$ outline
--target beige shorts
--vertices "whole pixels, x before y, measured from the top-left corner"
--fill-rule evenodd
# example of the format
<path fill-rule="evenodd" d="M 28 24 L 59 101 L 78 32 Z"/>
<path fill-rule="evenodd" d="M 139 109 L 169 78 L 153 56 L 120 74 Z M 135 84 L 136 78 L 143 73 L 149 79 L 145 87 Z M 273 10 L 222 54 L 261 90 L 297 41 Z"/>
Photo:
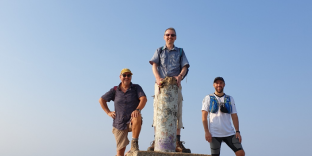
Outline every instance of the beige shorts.
<path fill-rule="evenodd" d="M 179 129 L 183 128 L 182 117 L 182 103 L 183 99 L 182 94 L 182 87 L 181 84 L 178 90 L 178 105 L 177 122 L 177 128 Z M 159 88 L 156 82 L 155 84 L 155 93 L 153 107 L 154 105 L 154 110 L 153 123 L 153 127 L 157 126 L 156 125 L 156 121 L 155 118 L 156 120 L 157 108 L 157 103 L 159 92 Z"/>
<path fill-rule="evenodd" d="M 125 147 L 129 144 L 128 133 L 128 132 L 132 132 L 132 127 L 131 118 L 128 124 L 127 123 L 127 128 L 124 130 L 118 130 L 117 128 L 113 127 L 112 132 L 114 134 L 116 142 L 117 147 L 117 151 L 120 150 Z M 143 118 L 142 116 L 141 125 L 143 122 Z"/>
<path fill-rule="evenodd" d="M 129 123 L 128 125 L 127 123 L 127 128 L 124 130 L 118 130 L 117 128 L 113 127 L 112 132 L 114 134 L 116 142 L 117 147 L 117 151 L 120 150 L 125 147 L 129 144 L 128 134 L 129 130 L 129 128 L 131 125 L 131 123 Z"/>

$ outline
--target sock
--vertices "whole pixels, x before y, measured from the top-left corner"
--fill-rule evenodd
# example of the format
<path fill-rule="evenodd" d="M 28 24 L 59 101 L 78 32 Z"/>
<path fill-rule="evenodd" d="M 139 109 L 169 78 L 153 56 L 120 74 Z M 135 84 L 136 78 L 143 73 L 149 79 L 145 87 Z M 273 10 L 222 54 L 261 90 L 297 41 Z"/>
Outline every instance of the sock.
<path fill-rule="evenodd" d="M 182 135 L 177 135 L 177 139 L 176 139 L 179 143 L 180 141 L 180 136 Z"/>
<path fill-rule="evenodd" d="M 138 138 L 132 138 L 133 141 L 138 141 Z"/>

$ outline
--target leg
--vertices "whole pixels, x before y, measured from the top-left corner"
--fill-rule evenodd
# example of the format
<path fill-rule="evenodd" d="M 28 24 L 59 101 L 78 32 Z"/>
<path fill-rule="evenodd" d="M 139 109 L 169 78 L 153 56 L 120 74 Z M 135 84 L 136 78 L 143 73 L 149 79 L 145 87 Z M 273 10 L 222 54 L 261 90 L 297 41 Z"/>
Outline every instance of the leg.
<path fill-rule="evenodd" d="M 129 144 L 129 141 L 127 135 L 128 137 L 128 129 L 123 130 L 119 130 L 113 127 L 113 130 L 112 131 L 115 137 L 117 148 L 117 156 L 123 155 L 121 156 L 123 156 L 127 145 Z"/>
<path fill-rule="evenodd" d="M 182 92 L 182 86 L 180 86 L 178 90 L 178 105 L 177 120 L 177 135 L 180 135 L 181 131 L 180 132 L 181 128 L 183 128 L 182 115 L 182 108 L 183 104 L 182 103 L 183 99 Z"/>
<path fill-rule="evenodd" d="M 244 151 L 241 144 L 238 139 L 235 135 L 227 137 L 224 140 L 225 143 L 235 152 L 236 156 L 245 156 L 245 152 Z"/>
<path fill-rule="evenodd" d="M 138 117 L 135 117 L 131 118 L 131 122 L 129 126 L 129 131 L 132 131 L 132 135 L 131 148 L 127 153 L 131 153 L 135 151 L 138 151 L 139 149 L 138 141 L 139 135 L 141 130 L 142 120 L 141 114 L 140 113 Z"/>
<path fill-rule="evenodd" d="M 177 121 L 177 133 L 176 148 L 176 152 L 191 153 L 191 150 L 184 147 L 183 143 L 185 142 L 181 141 L 180 142 L 181 128 L 183 128 L 182 115 L 182 103 L 183 99 L 182 94 L 182 86 L 180 86 L 178 90 L 178 104 Z"/>
<path fill-rule="evenodd" d="M 220 151 L 222 140 L 222 138 L 212 137 L 212 139 L 210 143 L 211 152 L 211 156 L 218 156 L 220 155 Z"/>
<path fill-rule="evenodd" d="M 136 138 L 136 140 L 139 136 L 141 130 L 142 120 L 141 113 L 138 117 L 132 118 L 131 122 L 132 126 L 132 138 Z"/>
<path fill-rule="evenodd" d="M 153 112 L 153 125 L 152 125 L 154 128 L 154 136 L 155 138 L 156 129 L 156 125 L 157 109 L 157 105 L 159 92 L 159 88 L 157 84 L 155 82 L 154 89 L 155 89 L 154 92 L 155 93 L 154 96 L 153 109 L 154 107 Z M 151 142 L 151 146 L 147 148 L 147 151 L 154 151 L 155 139 Z"/>
<path fill-rule="evenodd" d="M 236 156 L 245 156 L 245 153 L 243 149 L 240 150 L 236 152 L 235 151 Z"/>
<path fill-rule="evenodd" d="M 180 135 L 181 129 L 182 128 L 178 128 L 177 131 L 177 135 Z"/>
<path fill-rule="evenodd" d="M 155 82 L 155 87 L 154 85 L 155 89 L 154 92 L 155 96 L 154 94 L 153 109 L 154 107 L 153 112 L 153 125 L 151 126 L 156 127 L 156 123 L 157 111 L 157 107 L 159 92 L 159 88 L 157 84 Z M 155 131 L 157 130 L 155 129 L 154 129 Z"/>
<path fill-rule="evenodd" d="M 119 150 L 117 150 L 117 156 L 124 156 L 125 151 L 126 147 L 123 148 Z"/>

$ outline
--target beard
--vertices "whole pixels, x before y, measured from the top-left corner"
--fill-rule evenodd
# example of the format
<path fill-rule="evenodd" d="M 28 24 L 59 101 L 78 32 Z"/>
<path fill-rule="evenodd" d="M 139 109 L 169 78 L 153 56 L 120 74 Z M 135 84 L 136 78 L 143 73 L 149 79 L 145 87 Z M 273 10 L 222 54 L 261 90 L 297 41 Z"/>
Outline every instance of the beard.
<path fill-rule="evenodd" d="M 223 93 L 223 88 L 220 88 L 216 89 L 216 92 L 219 93 Z"/>

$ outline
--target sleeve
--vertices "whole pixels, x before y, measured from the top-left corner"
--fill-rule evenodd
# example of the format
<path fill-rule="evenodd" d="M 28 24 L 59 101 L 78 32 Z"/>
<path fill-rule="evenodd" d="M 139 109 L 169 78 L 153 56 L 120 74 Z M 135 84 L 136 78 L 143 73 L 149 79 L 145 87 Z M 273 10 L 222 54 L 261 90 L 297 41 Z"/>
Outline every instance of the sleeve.
<path fill-rule="evenodd" d="M 107 101 L 108 102 L 110 102 L 112 99 L 114 101 L 115 96 L 115 92 L 114 88 L 111 88 L 110 90 L 103 95 L 102 96 L 101 98 Z"/>
<path fill-rule="evenodd" d="M 182 67 L 187 66 L 188 69 L 190 66 L 184 51 L 182 48 L 183 52 L 182 53 L 181 64 L 181 68 L 184 68 Z"/>
<path fill-rule="evenodd" d="M 136 85 L 137 90 L 136 88 L 138 97 L 139 98 L 143 96 L 146 96 L 141 86 L 140 85 Z"/>
<path fill-rule="evenodd" d="M 232 113 L 230 114 L 234 114 L 237 113 L 236 106 L 234 100 L 235 99 L 231 96 L 230 96 L 232 108 Z"/>
<path fill-rule="evenodd" d="M 153 56 L 149 62 L 152 66 L 154 62 L 155 63 L 159 66 L 160 64 L 159 60 L 160 60 L 159 56 L 160 48 L 158 48 L 155 52 Z"/>
<path fill-rule="evenodd" d="M 209 112 L 210 98 L 208 94 L 203 100 L 202 103 L 202 110 Z"/>

